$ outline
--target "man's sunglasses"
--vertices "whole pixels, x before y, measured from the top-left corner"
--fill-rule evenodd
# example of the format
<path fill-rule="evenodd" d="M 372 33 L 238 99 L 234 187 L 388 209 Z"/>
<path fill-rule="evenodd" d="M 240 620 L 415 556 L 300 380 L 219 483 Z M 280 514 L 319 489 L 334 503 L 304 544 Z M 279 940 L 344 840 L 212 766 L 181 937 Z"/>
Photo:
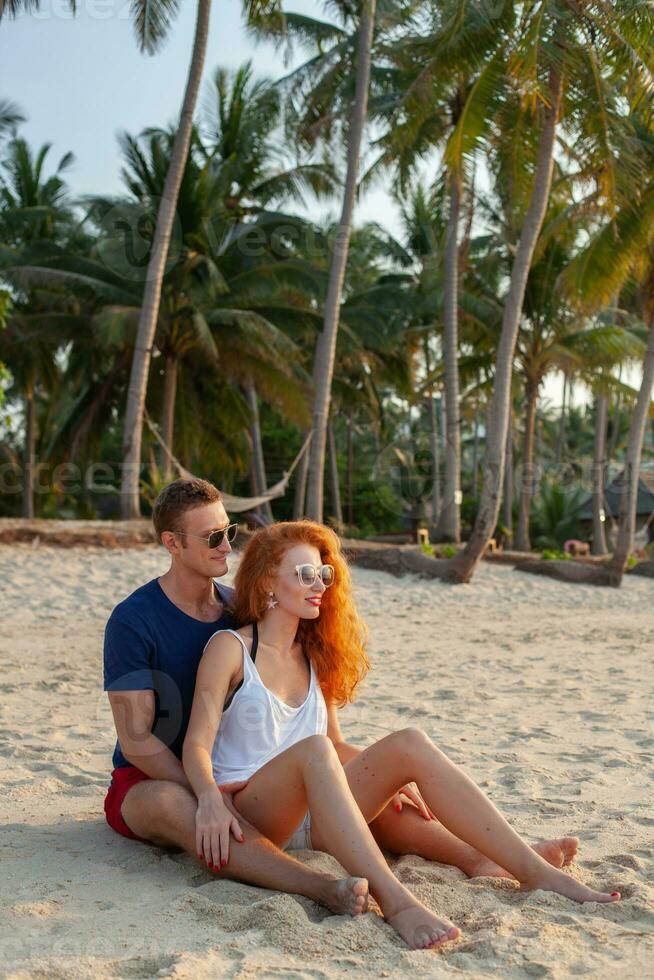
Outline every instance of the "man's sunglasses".
<path fill-rule="evenodd" d="M 234 523 L 224 528 L 214 531 L 207 537 L 201 536 L 179 531 L 173 532 L 181 535 L 194 537 L 204 541 L 208 545 L 209 549 L 217 549 L 222 543 L 226 535 L 229 544 L 233 542 L 237 534 L 238 528 L 238 524 Z"/>
<path fill-rule="evenodd" d="M 309 563 L 296 565 L 295 568 L 300 584 L 305 587 L 312 587 L 319 577 L 326 589 L 334 584 L 335 576 L 335 570 L 333 566 L 329 564 L 325 564 L 317 567 Z"/>

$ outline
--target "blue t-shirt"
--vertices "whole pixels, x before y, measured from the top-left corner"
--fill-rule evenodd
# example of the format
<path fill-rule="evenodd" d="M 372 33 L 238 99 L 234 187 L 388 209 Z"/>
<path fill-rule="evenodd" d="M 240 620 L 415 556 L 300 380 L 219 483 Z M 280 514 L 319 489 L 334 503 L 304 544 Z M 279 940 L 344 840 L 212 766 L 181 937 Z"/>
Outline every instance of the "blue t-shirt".
<path fill-rule="evenodd" d="M 184 613 L 166 596 L 156 578 L 138 589 L 115 607 L 107 623 L 104 640 L 104 691 L 153 690 L 155 694 L 155 716 L 151 730 L 181 761 L 183 744 L 190 717 L 197 671 L 204 648 L 213 633 L 220 629 L 234 627 L 235 621 L 227 609 L 217 621 L 202 622 Z M 117 741 L 113 757 L 113 768 L 130 766 Z M 228 606 L 234 592 L 230 588 L 214 583 L 222 601 Z"/>

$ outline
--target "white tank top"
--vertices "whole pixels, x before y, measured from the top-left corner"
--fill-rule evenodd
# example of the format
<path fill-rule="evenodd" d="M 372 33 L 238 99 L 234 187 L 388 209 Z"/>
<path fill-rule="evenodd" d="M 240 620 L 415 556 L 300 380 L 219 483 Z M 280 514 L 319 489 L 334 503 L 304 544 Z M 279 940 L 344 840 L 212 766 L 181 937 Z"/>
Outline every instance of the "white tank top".
<path fill-rule="evenodd" d="M 213 634 L 229 632 L 238 638 L 243 648 L 243 680 L 223 713 L 212 751 L 212 762 L 214 778 L 218 784 L 248 779 L 268 762 L 296 743 L 312 735 L 327 733 L 327 707 L 312 664 L 310 666 L 310 683 L 306 700 L 298 707 L 289 706 L 264 685 L 243 639 L 237 631 L 227 629 Z"/>

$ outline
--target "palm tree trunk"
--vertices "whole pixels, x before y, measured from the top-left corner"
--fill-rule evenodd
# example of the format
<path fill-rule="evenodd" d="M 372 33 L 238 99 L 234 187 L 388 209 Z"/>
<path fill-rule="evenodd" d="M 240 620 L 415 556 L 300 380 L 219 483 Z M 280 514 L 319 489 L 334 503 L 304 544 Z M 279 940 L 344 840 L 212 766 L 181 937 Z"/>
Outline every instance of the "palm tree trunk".
<path fill-rule="evenodd" d="M 516 550 L 527 552 L 531 550 L 529 523 L 531 508 L 531 503 L 534 490 L 534 443 L 536 412 L 538 403 L 539 383 L 536 379 L 528 378 L 525 387 L 526 400 L 525 425 L 523 444 L 523 461 L 519 508 L 518 523 L 516 538 Z"/>
<path fill-rule="evenodd" d="M 610 464 L 615 455 L 619 438 L 621 405 L 621 391 L 618 390 L 615 401 L 611 429 L 611 433 L 607 456 L 607 462 Z M 621 375 L 621 368 L 619 371 L 619 379 Z"/>
<path fill-rule="evenodd" d="M 559 466 L 562 460 L 564 442 L 565 438 L 566 414 L 566 397 L 568 386 L 568 376 L 564 373 L 564 379 L 561 410 L 559 422 L 559 427 L 557 436 L 555 456 L 556 460 L 556 465 Z"/>
<path fill-rule="evenodd" d="M 305 506 L 309 459 L 309 451 L 307 450 L 303 455 L 297 467 L 293 506 L 293 520 L 301 520 L 305 515 Z M 303 446 L 309 433 L 306 431 L 302 433 L 301 442 Z"/>
<path fill-rule="evenodd" d="M 311 519 L 322 522 L 323 516 L 325 454 L 332 381 L 342 292 L 350 238 L 357 183 L 362 136 L 367 113 L 372 41 L 375 17 L 376 0 L 363 0 L 360 13 L 355 97 L 349 129 L 346 180 L 340 221 L 332 252 L 329 283 L 325 304 L 324 325 L 316 345 L 313 374 L 315 389 L 313 413 L 313 436 L 310 456 L 307 513 Z"/>
<path fill-rule="evenodd" d="M 343 525 L 343 517 L 338 466 L 336 448 L 332 420 L 330 419 L 328 423 L 328 431 L 329 463 L 331 500 L 334 511 L 333 515 L 336 523 L 336 529 L 339 534 L 342 533 Z"/>
<path fill-rule="evenodd" d="M 650 311 L 648 343 L 643 365 L 642 383 L 635 404 L 629 429 L 628 443 L 624 469 L 624 480 L 621 495 L 619 525 L 616 547 L 610 563 L 613 585 L 619 586 L 632 549 L 636 520 L 636 509 L 642 449 L 646 422 L 648 417 L 654 382 L 654 313 Z"/>
<path fill-rule="evenodd" d="M 179 362 L 176 356 L 168 355 L 166 359 L 161 431 L 163 441 L 170 451 L 174 452 L 174 420 Z M 173 474 L 172 463 L 169 455 L 162 447 L 160 457 L 162 474 L 166 482 L 170 482 Z"/>
<path fill-rule="evenodd" d="M 152 347 L 159 310 L 164 273 L 180 186 L 188 154 L 195 106 L 205 60 L 211 7 L 211 0 L 198 0 L 194 44 L 180 118 L 157 218 L 157 223 L 148 266 L 129 383 L 124 424 L 123 449 L 123 469 L 121 491 L 121 512 L 124 519 L 137 518 L 140 513 L 139 490 L 143 417 Z"/>
<path fill-rule="evenodd" d="M 438 523 L 441 505 L 440 494 L 440 455 L 439 436 L 436 405 L 432 387 L 427 396 L 427 404 L 430 432 L 431 473 L 432 487 L 431 521 L 429 522 L 434 529 Z M 431 369 L 428 337 L 424 337 L 424 355 L 426 376 L 430 377 Z"/>
<path fill-rule="evenodd" d="M 472 496 L 476 498 L 478 490 L 478 476 L 479 454 L 479 406 L 476 401 L 475 406 L 473 425 L 473 445 L 472 468 Z"/>
<path fill-rule="evenodd" d="M 261 495 L 267 490 L 267 480 L 261 435 L 260 420 L 257 393 L 254 384 L 250 378 L 245 385 L 246 398 L 251 415 L 250 432 L 252 447 L 252 458 L 251 462 L 254 493 L 256 497 Z M 274 520 L 270 502 L 268 501 L 255 509 L 268 524 L 272 524 Z"/>
<path fill-rule="evenodd" d="M 460 468 L 461 464 L 459 402 L 458 347 L 458 233 L 460 206 L 460 188 L 456 177 L 452 177 L 447 235 L 445 251 L 444 300 L 444 342 L 443 346 L 446 402 L 446 439 L 443 501 L 435 538 L 459 544 L 460 540 Z"/>
<path fill-rule="evenodd" d="M 506 454 L 503 487 L 503 521 L 512 549 L 513 547 L 513 498 L 514 494 L 513 479 L 513 413 L 510 408 L 509 421 L 507 429 Z"/>
<path fill-rule="evenodd" d="M 35 465 L 36 427 L 35 383 L 31 380 L 26 387 L 25 398 L 25 432 L 24 455 L 24 477 L 22 503 L 22 517 L 30 519 L 34 518 L 34 487 Z"/>
<path fill-rule="evenodd" d="M 354 524 L 353 501 L 354 461 L 354 427 L 352 410 L 349 411 L 347 423 L 347 459 L 346 482 L 346 501 L 348 520 L 348 525 L 352 526 Z"/>
<path fill-rule="evenodd" d="M 441 507 L 440 488 L 440 455 L 439 432 L 437 415 L 436 402 L 432 392 L 429 394 L 428 401 L 430 432 L 430 444 L 432 465 L 431 469 L 432 487 L 432 520 L 431 522 L 434 527 L 437 525 Z"/>
<path fill-rule="evenodd" d="M 510 405 L 512 368 L 527 279 L 533 254 L 543 222 L 552 181 L 555 138 L 563 86 L 562 76 L 553 71 L 550 76 L 550 103 L 545 112 L 544 123 L 539 143 L 537 164 L 532 193 L 514 260 L 509 290 L 504 308 L 501 334 L 497 354 L 493 393 L 490 405 L 484 468 L 484 479 L 479 509 L 471 537 L 466 547 L 451 563 L 446 574 L 457 581 L 466 582 L 470 580 L 492 536 L 498 517 L 505 462 L 505 453 Z"/>
<path fill-rule="evenodd" d="M 599 392 L 595 401 L 595 421 L 594 444 L 593 477 L 593 499 L 592 503 L 593 517 L 593 526 L 591 551 L 593 555 L 605 555 L 608 551 L 606 541 L 605 522 L 602 518 L 604 511 L 605 472 L 606 464 L 606 438 L 608 407 L 608 395 Z"/>

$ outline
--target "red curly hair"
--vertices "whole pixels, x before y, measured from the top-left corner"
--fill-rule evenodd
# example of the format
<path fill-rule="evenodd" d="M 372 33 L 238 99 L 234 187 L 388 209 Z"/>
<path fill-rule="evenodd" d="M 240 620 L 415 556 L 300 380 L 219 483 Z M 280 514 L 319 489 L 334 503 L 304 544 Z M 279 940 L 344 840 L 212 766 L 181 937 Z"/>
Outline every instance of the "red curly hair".
<path fill-rule="evenodd" d="M 367 627 L 358 614 L 354 603 L 350 573 L 338 536 L 329 527 L 307 520 L 289 522 L 281 522 L 256 532 L 246 546 L 235 579 L 236 597 L 231 607 L 239 626 L 261 621 L 267 608 L 270 576 L 274 575 L 286 551 L 296 544 L 305 543 L 318 548 L 323 563 L 334 565 L 336 581 L 324 592 L 320 615 L 316 620 L 301 620 L 296 638 L 312 663 L 327 702 L 341 706 L 353 700 L 356 688 L 370 667 L 365 648 L 368 636 Z"/>

